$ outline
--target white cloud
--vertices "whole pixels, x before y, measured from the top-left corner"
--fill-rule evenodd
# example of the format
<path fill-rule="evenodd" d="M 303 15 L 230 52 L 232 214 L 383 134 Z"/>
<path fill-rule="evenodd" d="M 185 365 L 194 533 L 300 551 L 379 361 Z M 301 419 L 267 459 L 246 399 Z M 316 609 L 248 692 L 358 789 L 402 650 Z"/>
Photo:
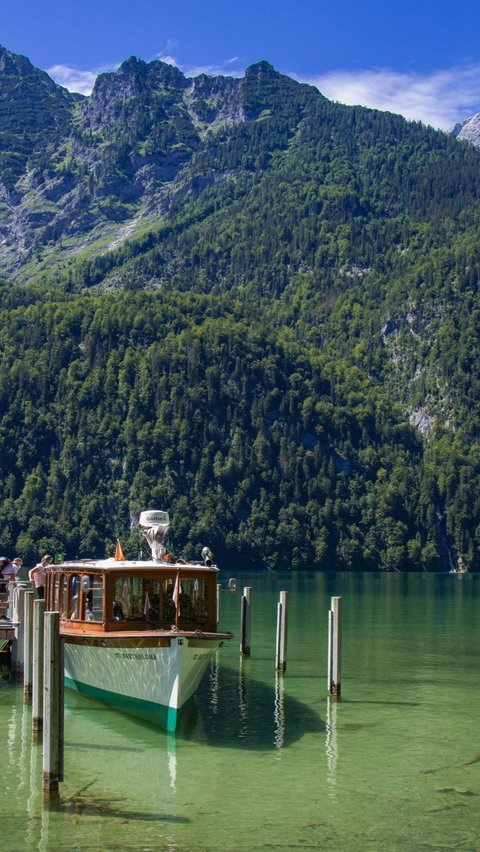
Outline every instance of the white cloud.
<path fill-rule="evenodd" d="M 217 76 L 221 75 L 237 77 L 243 76 L 245 70 L 245 66 L 241 59 L 234 57 L 227 59 L 220 65 L 211 65 L 207 64 L 199 66 L 189 65 L 181 62 L 171 53 L 166 53 L 160 52 L 154 58 L 178 68 L 188 77 L 195 77 L 204 74 L 212 76 Z M 169 45 L 170 48 L 175 45 Z"/>
<path fill-rule="evenodd" d="M 405 118 L 418 120 L 438 128 L 449 129 L 457 122 L 464 120 L 480 110 L 480 65 L 463 68 L 453 68 L 422 75 L 417 73 L 403 73 L 388 69 L 363 70 L 358 72 L 338 71 L 307 78 L 295 77 L 316 86 L 327 98 L 351 105 L 361 105 L 402 114 Z"/>
<path fill-rule="evenodd" d="M 178 61 L 173 54 L 167 53 L 160 53 L 155 55 L 154 59 L 159 60 L 164 63 L 172 65 L 176 67 L 180 67 Z"/>
<path fill-rule="evenodd" d="M 189 77 L 195 77 L 204 74 L 211 76 L 219 76 L 240 77 L 244 75 L 245 71 L 245 65 L 240 65 L 236 68 L 234 67 L 236 61 L 229 60 L 223 65 L 185 66 L 181 67 L 184 74 Z"/>
<path fill-rule="evenodd" d="M 73 92 L 89 95 L 93 88 L 96 79 L 99 74 L 108 71 L 116 70 L 118 65 L 94 69 L 84 70 L 71 66 L 59 64 L 45 70 L 55 82 Z"/>

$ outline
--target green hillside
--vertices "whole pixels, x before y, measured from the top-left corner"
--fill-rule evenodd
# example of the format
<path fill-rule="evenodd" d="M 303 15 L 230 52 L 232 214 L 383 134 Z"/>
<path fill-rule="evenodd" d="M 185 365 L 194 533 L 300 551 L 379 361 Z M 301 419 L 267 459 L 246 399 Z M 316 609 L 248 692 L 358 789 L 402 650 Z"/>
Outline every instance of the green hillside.
<path fill-rule="evenodd" d="M 420 489 L 421 444 L 398 410 L 360 371 L 301 347 L 287 328 L 280 333 L 252 311 L 247 320 L 241 305 L 223 298 L 173 294 L 161 298 L 157 293 L 75 297 L 64 301 L 43 301 L 2 312 L 0 338 L 3 351 L 0 408 L 4 413 L 0 437 L 4 485 L 0 546 L 3 551 L 19 550 L 30 555 L 40 549 L 67 550 L 70 554 L 107 548 L 118 534 L 127 550 L 141 546 L 136 531 L 126 540 L 131 521 L 147 503 L 169 507 L 173 517 L 176 543 L 192 556 L 207 542 L 222 562 L 279 568 L 354 568 L 361 561 L 367 568 L 430 565 L 435 551 L 426 524 L 426 507 L 417 505 Z"/>

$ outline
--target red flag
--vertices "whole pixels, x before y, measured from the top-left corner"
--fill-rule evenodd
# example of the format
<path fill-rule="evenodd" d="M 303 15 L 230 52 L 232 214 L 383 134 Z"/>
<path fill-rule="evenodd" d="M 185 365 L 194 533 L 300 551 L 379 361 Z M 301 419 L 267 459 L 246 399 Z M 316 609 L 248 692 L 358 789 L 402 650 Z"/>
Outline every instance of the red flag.
<path fill-rule="evenodd" d="M 119 540 L 117 540 L 114 557 L 115 561 L 125 561 L 125 557 Z"/>

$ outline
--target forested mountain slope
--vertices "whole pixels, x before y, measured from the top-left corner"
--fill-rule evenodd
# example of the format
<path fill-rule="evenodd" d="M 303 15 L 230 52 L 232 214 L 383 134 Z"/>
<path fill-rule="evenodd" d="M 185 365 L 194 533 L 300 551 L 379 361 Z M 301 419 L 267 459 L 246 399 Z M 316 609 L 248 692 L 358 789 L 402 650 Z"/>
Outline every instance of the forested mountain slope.
<path fill-rule="evenodd" d="M 309 568 L 447 569 L 461 555 L 474 570 L 479 564 L 478 305 L 480 151 L 452 137 L 390 114 L 331 103 L 313 88 L 298 84 L 262 62 L 248 69 L 243 79 L 188 77 L 170 66 L 130 59 L 114 74 L 100 75 L 89 99 L 70 95 L 20 57 L 0 50 L 0 106 L 7 115 L 0 138 L 2 301 L 0 340 L 0 462 L 5 483 L 0 549 L 31 555 L 44 548 L 80 552 L 102 549 L 127 528 L 146 503 L 170 509 L 179 547 L 189 552 L 208 542 L 221 560 L 232 565 Z M 38 94 L 18 118 L 13 107 L 25 88 Z M 125 546 L 139 548 L 137 530 Z"/>
<path fill-rule="evenodd" d="M 427 566 L 435 564 L 435 544 L 427 537 L 429 499 L 419 502 L 422 445 L 387 396 L 354 367 L 302 350 L 290 331 L 270 328 L 260 314 L 245 317 L 242 306 L 224 298 L 174 294 L 120 294 L 107 297 L 87 295 L 56 303 L 42 301 L 2 312 L 0 337 L 3 354 L 0 381 L 0 409 L 3 413 L 0 441 L 4 482 L 1 545 L 4 550 L 66 549 L 69 553 L 102 548 L 118 533 L 126 547 L 139 548 L 139 537 L 125 540 L 125 532 L 147 501 L 170 508 L 176 539 L 192 556 L 207 542 L 221 560 L 230 564 L 301 569 L 305 568 Z"/>

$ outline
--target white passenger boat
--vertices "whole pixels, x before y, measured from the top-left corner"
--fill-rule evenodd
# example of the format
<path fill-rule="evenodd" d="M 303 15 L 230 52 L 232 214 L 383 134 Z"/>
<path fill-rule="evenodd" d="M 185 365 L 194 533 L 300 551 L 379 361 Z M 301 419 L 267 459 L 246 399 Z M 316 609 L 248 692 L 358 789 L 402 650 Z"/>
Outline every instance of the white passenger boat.
<path fill-rule="evenodd" d="M 47 573 L 46 588 L 46 609 L 60 611 L 60 633 L 64 640 L 65 668 L 65 684 L 86 695 L 110 704 L 116 708 L 159 724 L 171 731 L 175 730 L 179 710 L 192 697 L 217 649 L 232 633 L 217 631 L 217 594 L 218 568 L 211 564 L 211 553 L 207 547 L 202 552 L 203 562 L 192 563 L 176 560 L 167 553 L 164 542 L 169 523 L 168 512 L 153 510 L 141 513 L 140 522 L 152 552 L 151 560 L 126 560 L 118 545 L 114 559 L 82 559 L 51 566 Z"/>

